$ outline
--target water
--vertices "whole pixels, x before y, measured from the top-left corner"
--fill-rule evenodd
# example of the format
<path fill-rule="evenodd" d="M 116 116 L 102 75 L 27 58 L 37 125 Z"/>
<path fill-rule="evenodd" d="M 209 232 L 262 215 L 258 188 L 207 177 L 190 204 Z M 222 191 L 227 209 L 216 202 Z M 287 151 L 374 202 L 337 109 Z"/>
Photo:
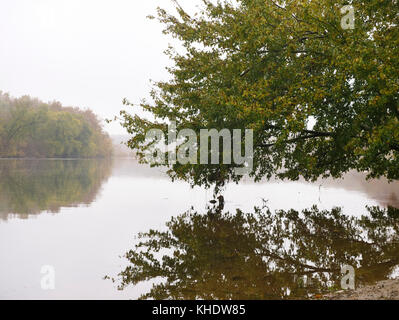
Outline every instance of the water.
<path fill-rule="evenodd" d="M 395 276 L 397 272 L 395 257 L 399 256 L 397 244 L 397 222 L 395 210 L 384 212 L 387 206 L 399 207 L 399 184 L 380 180 L 366 182 L 362 174 L 350 173 L 342 181 L 322 180 L 315 183 L 270 181 L 257 184 L 245 181 L 239 185 L 228 185 L 224 191 L 225 210 L 233 214 L 226 216 L 214 214 L 208 207 L 213 192 L 198 188 L 191 189 L 185 182 L 172 182 L 158 169 L 150 169 L 129 159 L 116 159 L 112 161 L 98 160 L 0 160 L 0 299 L 135 299 L 150 292 L 153 285 L 174 276 L 180 280 L 172 289 L 174 297 L 270 298 L 304 295 L 337 280 L 338 262 L 346 259 L 359 267 L 359 281 L 368 281 Z M 168 251 L 187 249 L 194 243 L 198 245 L 192 254 L 184 253 L 180 261 L 185 270 L 183 274 L 169 268 L 170 274 L 158 273 L 159 277 L 132 285 L 132 278 L 126 278 L 128 286 L 123 291 L 117 290 L 118 282 L 104 280 L 104 276 L 116 277 L 128 264 L 121 256 L 137 244 L 136 234 L 150 229 L 176 232 L 178 243 L 158 254 L 165 255 Z M 293 229 L 283 236 L 260 220 L 252 220 L 251 235 L 236 231 L 250 218 L 246 214 L 254 211 L 254 206 L 262 206 L 266 199 L 271 216 L 276 209 L 300 211 L 316 205 L 328 219 L 323 222 L 322 228 L 315 212 L 306 219 L 302 217 L 294 223 L 286 216 L 280 216 L 281 221 L 291 221 Z M 310 273 L 301 266 L 306 262 L 322 264 L 327 271 L 309 285 L 305 286 L 303 276 Z M 53 266 L 55 271 L 55 290 L 41 289 L 41 268 L 46 265 Z M 301 248 L 301 255 L 289 250 L 289 245 L 302 246 L 300 239 L 319 256 L 312 256 L 307 248 Z M 276 259 L 268 260 L 264 250 L 285 255 L 276 265 Z M 299 227 L 302 220 L 314 228 L 312 238 Z M 181 216 L 191 208 L 202 215 L 199 221 L 196 215 Z M 164 224 L 173 217 L 180 217 L 186 222 Z M 365 206 L 378 206 L 380 211 L 370 214 Z M 342 212 L 336 216 L 330 211 L 337 206 L 342 207 Z M 362 214 L 370 218 L 367 229 L 361 219 Z M 244 212 L 243 220 L 236 218 L 236 208 Z M 343 250 L 352 257 L 340 260 Z M 159 292 L 149 297 L 165 297 L 165 292 Z M 252 276 L 242 270 L 253 270 Z M 352 219 L 350 223 L 343 223 L 345 218 Z M 200 275 L 204 283 L 194 278 Z M 330 240 L 330 248 L 324 245 Z M 135 279 L 141 278 L 138 272 Z M 363 243 L 354 247 L 354 243 Z"/>

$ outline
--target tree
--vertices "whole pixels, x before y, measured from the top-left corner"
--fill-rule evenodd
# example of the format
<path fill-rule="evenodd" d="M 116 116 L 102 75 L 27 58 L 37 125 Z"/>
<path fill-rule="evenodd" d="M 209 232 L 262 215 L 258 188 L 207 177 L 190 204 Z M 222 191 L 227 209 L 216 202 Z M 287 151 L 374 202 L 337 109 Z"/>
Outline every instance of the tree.
<path fill-rule="evenodd" d="M 28 135 L 32 133 L 33 128 L 43 122 L 42 113 L 34 112 L 23 100 L 19 102 L 21 103 L 16 103 L 14 107 L 10 109 L 8 113 L 4 115 L 1 119 L 0 132 L 0 154 L 8 154 L 17 153 L 17 147 L 20 142 Z"/>
<path fill-rule="evenodd" d="M 24 96 L 18 99 L 11 98 L 0 91 L 0 157 L 63 157 L 78 158 L 109 157 L 112 152 L 112 142 L 108 135 L 104 132 L 100 122 L 96 115 L 90 110 L 81 111 L 77 108 L 63 107 L 58 102 L 44 103 L 37 99 L 33 99 L 28 96 Z"/>
<path fill-rule="evenodd" d="M 341 25 L 341 9 L 349 1 L 331 0 L 309 1 L 300 0 L 286 1 L 245 0 L 212 2 L 203 0 L 203 10 L 192 17 L 177 4 L 177 16 L 158 8 L 159 20 L 166 25 L 164 32 L 181 41 L 183 51 L 170 47 L 167 53 L 175 64 L 169 70 L 172 79 L 155 83 L 150 102 L 143 101 L 140 107 L 154 115 L 154 122 L 130 113 L 126 110 L 121 111 L 122 123 L 132 137 L 127 145 L 137 150 L 142 159 L 148 143 L 144 135 L 149 129 L 158 128 L 166 132 L 169 121 L 177 121 L 177 131 L 187 127 L 198 133 L 203 128 L 254 129 L 254 169 L 250 176 L 257 180 L 274 175 L 294 180 L 301 176 L 308 180 L 331 176 L 337 178 L 349 170 L 367 171 L 369 177 L 399 178 L 399 8 L 398 0 L 350 0 L 355 10 L 355 29 L 343 29 Z M 235 174 L 233 165 L 189 165 L 175 164 L 170 166 L 170 177 L 187 180 L 194 185 L 221 185 L 230 180 L 239 181 L 241 177 Z"/>

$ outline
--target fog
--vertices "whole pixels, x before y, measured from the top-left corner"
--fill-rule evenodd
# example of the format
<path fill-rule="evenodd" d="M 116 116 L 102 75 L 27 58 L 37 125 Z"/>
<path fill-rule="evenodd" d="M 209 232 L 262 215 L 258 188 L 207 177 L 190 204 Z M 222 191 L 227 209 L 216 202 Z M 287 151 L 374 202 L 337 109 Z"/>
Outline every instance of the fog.
<path fill-rule="evenodd" d="M 0 90 L 17 97 L 27 94 L 45 101 L 58 100 L 64 105 L 91 109 L 103 119 L 112 118 L 123 108 L 122 99 L 126 97 L 133 103 L 138 103 L 144 98 L 148 98 L 150 89 L 150 79 L 157 80 L 165 79 L 169 76 L 164 68 L 171 63 L 163 53 L 172 40 L 162 33 L 162 27 L 157 20 L 146 19 L 147 15 L 155 15 L 157 6 L 164 8 L 173 8 L 171 0 L 158 0 L 134 1 L 128 0 L 0 0 Z M 112 134 L 123 134 L 124 130 L 114 123 L 106 126 L 106 130 Z M 183 0 L 179 2 L 184 8 L 193 9 L 198 0 Z"/>

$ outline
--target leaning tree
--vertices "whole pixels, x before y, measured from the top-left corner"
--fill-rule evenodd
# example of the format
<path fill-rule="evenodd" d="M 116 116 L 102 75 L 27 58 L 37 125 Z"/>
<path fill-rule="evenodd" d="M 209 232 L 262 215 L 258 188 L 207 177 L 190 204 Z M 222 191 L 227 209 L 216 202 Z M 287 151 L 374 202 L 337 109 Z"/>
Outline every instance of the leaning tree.
<path fill-rule="evenodd" d="M 349 170 L 366 171 L 370 177 L 399 178 L 399 7 L 398 0 L 321 0 L 317 1 L 299 0 L 256 0 L 216 1 L 203 0 L 202 8 L 195 14 L 189 13 L 176 2 L 177 15 L 158 8 L 158 18 L 165 26 L 164 32 L 179 40 L 181 45 L 177 48 L 170 47 L 166 52 L 173 61 L 169 80 L 155 83 L 151 101 L 143 101 L 140 107 L 152 114 L 152 121 L 134 114 L 129 102 L 125 101 L 127 109 L 121 112 L 122 124 L 132 136 L 128 144 L 143 157 L 150 144 L 145 137 L 149 129 L 158 128 L 166 133 L 168 123 L 176 121 L 178 130 L 186 128 L 199 132 L 202 128 L 252 129 L 254 133 L 254 168 L 250 176 L 256 180 L 274 175 L 295 180 L 301 176 L 308 180 L 329 176 L 338 177 Z M 214 165 L 172 164 L 166 162 L 172 178 L 184 179 L 195 185 L 222 185 L 229 180 L 240 181 L 233 164 Z M 340 9 L 349 4 L 354 7 L 354 28 L 343 28 L 342 20 L 346 18 Z"/>

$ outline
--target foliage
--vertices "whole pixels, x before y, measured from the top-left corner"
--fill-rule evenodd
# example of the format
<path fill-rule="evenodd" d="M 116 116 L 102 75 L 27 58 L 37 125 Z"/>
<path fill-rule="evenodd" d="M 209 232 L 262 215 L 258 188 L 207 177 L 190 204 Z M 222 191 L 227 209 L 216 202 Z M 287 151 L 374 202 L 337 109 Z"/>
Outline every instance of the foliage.
<path fill-rule="evenodd" d="M 177 16 L 159 8 L 159 19 L 166 26 L 164 31 L 180 41 L 183 51 L 170 47 L 166 52 L 175 64 L 169 70 L 172 79 L 156 83 L 152 93 L 153 102 L 143 102 L 140 106 L 154 116 L 154 122 L 122 110 L 123 125 L 132 136 L 129 146 L 142 152 L 146 150 L 145 132 L 152 128 L 160 128 L 166 133 L 167 122 L 176 121 L 178 131 L 184 128 L 193 129 L 198 133 L 201 128 L 253 129 L 255 138 L 254 170 L 251 176 L 256 180 L 276 174 L 281 178 L 296 180 L 301 176 L 310 181 L 322 176 L 340 177 L 349 170 L 367 171 L 370 177 L 399 178 L 399 8 L 398 0 L 358 0 L 348 1 L 355 7 L 355 30 L 341 29 L 341 8 L 349 2 L 342 0 L 307 1 L 303 0 L 284 1 L 244 0 L 215 2 L 204 0 L 203 9 L 192 17 L 177 4 Z M 170 172 L 172 178 L 186 179 L 194 185 L 224 184 L 228 180 L 238 181 L 241 177 L 235 175 L 232 165 L 188 165 L 175 164 Z"/>
<path fill-rule="evenodd" d="M 103 132 L 99 121 L 94 113 L 89 110 L 82 111 L 77 108 L 63 107 L 58 102 L 47 103 L 25 96 L 18 99 L 11 98 L 8 94 L 3 94 L 0 90 L 0 157 L 19 157 L 74 158 L 105 157 L 111 155 L 112 143 L 107 134 Z"/>
<path fill-rule="evenodd" d="M 288 299 L 308 298 L 311 294 L 321 293 L 336 288 L 340 288 L 341 268 L 344 264 L 356 267 L 356 285 L 365 284 L 387 279 L 399 264 L 399 210 L 392 208 L 387 209 L 369 208 L 369 214 L 359 218 L 344 215 L 339 207 L 329 211 L 321 211 L 314 207 L 300 213 L 294 210 L 272 212 L 267 208 L 256 208 L 254 213 L 245 213 L 239 210 L 236 214 L 218 213 L 213 210 L 204 215 L 193 212 L 188 212 L 168 221 L 166 230 L 153 230 L 139 235 L 139 243 L 124 255 L 130 264 L 119 275 L 119 287 L 122 291 L 127 286 L 150 280 L 157 280 L 149 292 L 141 296 L 141 299 Z"/>

